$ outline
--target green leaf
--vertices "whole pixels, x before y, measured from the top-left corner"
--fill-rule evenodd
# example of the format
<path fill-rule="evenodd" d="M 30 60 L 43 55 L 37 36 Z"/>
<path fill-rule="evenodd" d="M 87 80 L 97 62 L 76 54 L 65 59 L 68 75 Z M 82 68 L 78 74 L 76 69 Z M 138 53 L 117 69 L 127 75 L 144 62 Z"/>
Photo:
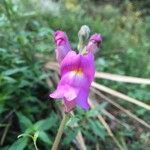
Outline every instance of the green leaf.
<path fill-rule="evenodd" d="M 44 131 L 49 129 L 56 124 L 57 120 L 57 118 L 56 114 L 52 113 L 54 114 L 50 115 L 52 116 L 46 119 L 44 119 L 39 121 L 34 124 L 34 129 L 40 131 Z"/>
<path fill-rule="evenodd" d="M 10 83 L 15 83 L 17 81 L 15 79 L 8 76 L 4 76 L 3 79 Z"/>
<path fill-rule="evenodd" d="M 93 130 L 94 134 L 98 136 L 104 140 L 106 135 L 106 132 L 104 128 L 99 122 L 99 121 L 96 120 L 94 121 L 90 119 L 89 120 L 89 125 L 92 130 Z"/>
<path fill-rule="evenodd" d="M 21 130 L 24 130 L 31 127 L 33 125 L 31 121 L 31 120 L 21 113 L 17 113 L 17 114 L 21 128 L 23 129 Z"/>
<path fill-rule="evenodd" d="M 0 105 L 0 114 L 4 112 L 4 111 L 7 109 L 3 107 L 3 105 Z"/>
<path fill-rule="evenodd" d="M 19 139 L 12 144 L 12 146 L 9 146 L 11 147 L 7 150 L 24 150 L 25 146 L 26 147 L 28 140 L 27 138 L 21 138 Z"/>
<path fill-rule="evenodd" d="M 31 135 L 27 133 L 23 133 L 23 134 L 18 135 L 18 138 L 25 137 L 29 137 L 33 139 L 35 138 Z"/>
<path fill-rule="evenodd" d="M 93 135 L 93 134 L 91 131 L 87 130 L 82 130 L 82 134 L 83 132 L 85 136 L 89 141 L 94 142 L 96 142 L 94 141 L 98 138 L 97 137 Z M 94 138 L 92 137 L 94 136 Z"/>
<path fill-rule="evenodd" d="M 75 125 L 79 122 L 80 119 L 74 116 L 70 118 L 66 125 L 71 127 Z"/>
<path fill-rule="evenodd" d="M 67 145 L 68 144 L 72 142 L 73 140 L 73 138 L 74 140 L 78 132 L 78 131 L 79 130 L 74 128 L 72 132 L 71 130 L 67 132 L 67 135 L 64 139 L 63 144 Z"/>
<path fill-rule="evenodd" d="M 7 147 L 2 147 L 0 150 L 8 150 L 9 148 L 9 146 L 5 146 Z"/>
<path fill-rule="evenodd" d="M 23 71 L 27 70 L 28 67 L 24 67 L 20 68 L 10 69 L 8 70 L 3 72 L 4 75 L 9 76 L 15 74 L 19 72 L 23 72 Z"/>
<path fill-rule="evenodd" d="M 109 102 L 103 102 L 103 103 L 98 105 L 94 108 L 88 111 L 87 111 L 86 115 L 88 116 L 86 117 L 92 117 L 97 116 L 100 112 L 100 110 L 105 109 L 103 108 L 107 108 L 106 107 L 108 103 Z"/>
<path fill-rule="evenodd" d="M 47 133 L 46 133 L 42 131 L 39 132 L 39 137 L 38 135 L 39 139 L 48 144 L 52 144 L 52 142 L 50 138 L 48 137 Z"/>

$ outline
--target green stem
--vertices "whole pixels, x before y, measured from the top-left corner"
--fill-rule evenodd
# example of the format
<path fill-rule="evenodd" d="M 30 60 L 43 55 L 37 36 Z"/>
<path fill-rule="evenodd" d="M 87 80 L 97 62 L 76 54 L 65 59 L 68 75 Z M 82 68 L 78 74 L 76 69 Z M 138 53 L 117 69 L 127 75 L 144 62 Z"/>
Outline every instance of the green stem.
<path fill-rule="evenodd" d="M 65 113 L 62 120 L 57 133 L 56 138 L 55 136 L 55 141 L 54 142 L 51 150 L 58 150 L 58 146 L 60 142 L 60 140 L 62 136 L 65 126 L 69 118 L 70 114 L 69 113 Z"/>
<path fill-rule="evenodd" d="M 34 141 L 34 146 L 36 150 L 38 150 L 38 148 L 36 144 L 36 141 L 34 139 L 33 143 Z"/>

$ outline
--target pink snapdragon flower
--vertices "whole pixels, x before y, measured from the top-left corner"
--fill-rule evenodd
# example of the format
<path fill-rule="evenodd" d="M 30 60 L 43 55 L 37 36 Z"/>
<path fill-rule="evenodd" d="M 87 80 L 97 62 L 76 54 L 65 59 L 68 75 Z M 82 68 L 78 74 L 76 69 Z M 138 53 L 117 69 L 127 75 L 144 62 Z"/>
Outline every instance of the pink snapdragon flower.
<path fill-rule="evenodd" d="M 94 58 L 93 51 L 94 51 L 93 47 L 88 48 L 91 50 L 88 50 L 87 48 L 87 52 L 83 54 L 81 53 L 77 54 L 76 52 L 71 50 L 70 45 L 66 36 L 63 31 L 59 31 L 55 32 L 54 37 L 57 49 L 59 47 L 60 43 L 64 46 L 62 47 L 61 48 L 61 52 L 60 49 L 56 50 L 57 56 L 62 56 L 60 60 L 60 57 L 57 57 L 57 59 L 60 63 L 60 72 L 61 78 L 59 82 L 56 90 L 51 94 L 50 93 L 50 97 L 58 99 L 62 99 L 64 100 L 65 110 L 67 112 L 71 111 L 76 105 L 84 109 L 89 109 L 89 105 L 87 100 L 89 94 L 90 86 L 94 78 L 95 71 Z M 99 34 L 95 34 L 97 35 L 92 37 L 91 42 L 92 42 L 98 46 L 100 40 L 97 38 Z M 59 37 L 63 37 L 64 38 L 59 38 Z M 56 34 L 60 34 L 59 36 Z M 61 40 L 64 39 L 66 40 Z"/>

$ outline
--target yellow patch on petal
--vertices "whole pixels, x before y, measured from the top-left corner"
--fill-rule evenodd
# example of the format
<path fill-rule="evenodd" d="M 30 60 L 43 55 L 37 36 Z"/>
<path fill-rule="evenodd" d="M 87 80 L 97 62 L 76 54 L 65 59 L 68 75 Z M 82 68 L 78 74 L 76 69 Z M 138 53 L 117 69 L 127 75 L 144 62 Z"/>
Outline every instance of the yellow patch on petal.
<path fill-rule="evenodd" d="M 76 70 L 75 68 L 74 73 L 78 75 L 82 75 L 83 74 L 83 70 L 80 68 L 77 69 Z"/>

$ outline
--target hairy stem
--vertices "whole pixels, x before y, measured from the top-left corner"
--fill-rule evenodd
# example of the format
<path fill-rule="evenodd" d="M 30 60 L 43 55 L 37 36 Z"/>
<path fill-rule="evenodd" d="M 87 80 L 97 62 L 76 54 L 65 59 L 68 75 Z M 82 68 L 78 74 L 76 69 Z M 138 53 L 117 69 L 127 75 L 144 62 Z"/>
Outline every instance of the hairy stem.
<path fill-rule="evenodd" d="M 51 150 L 57 150 L 58 148 L 58 144 L 59 146 L 60 140 L 61 138 L 66 124 L 69 118 L 70 114 L 68 113 L 64 113 L 64 115 L 58 130 L 57 134 L 55 138 L 55 141 L 54 142 Z"/>

